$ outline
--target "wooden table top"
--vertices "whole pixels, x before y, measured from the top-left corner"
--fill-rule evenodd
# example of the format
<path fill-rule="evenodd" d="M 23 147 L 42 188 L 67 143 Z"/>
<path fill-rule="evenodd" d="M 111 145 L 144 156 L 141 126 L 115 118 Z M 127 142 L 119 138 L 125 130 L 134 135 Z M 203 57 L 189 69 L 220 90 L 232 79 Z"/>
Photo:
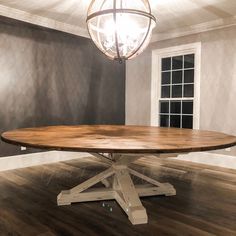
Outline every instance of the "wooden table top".
<path fill-rule="evenodd" d="M 236 145 L 236 137 L 218 132 L 197 130 L 173 128 L 165 128 L 145 126 L 131 126 L 109 125 L 80 125 L 76 126 L 55 126 L 32 128 L 25 128 L 6 132 L 1 135 L 2 140 L 9 143 L 24 146 L 45 149 L 72 151 L 110 153 L 166 153 L 202 151 L 220 149 Z"/>

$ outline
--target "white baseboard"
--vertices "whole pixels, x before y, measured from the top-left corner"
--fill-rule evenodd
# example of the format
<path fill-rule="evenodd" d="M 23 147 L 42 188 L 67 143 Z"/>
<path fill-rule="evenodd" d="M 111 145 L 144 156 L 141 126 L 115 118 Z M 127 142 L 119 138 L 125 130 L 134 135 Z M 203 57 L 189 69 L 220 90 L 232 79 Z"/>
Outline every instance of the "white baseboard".
<path fill-rule="evenodd" d="M 91 156 L 91 154 L 87 153 L 70 152 L 56 151 L 50 151 L 48 152 L 44 152 L 28 154 L 13 156 L 9 156 L 0 158 L 0 171 L 4 171 L 9 170 L 33 166 L 53 163 L 87 157 Z M 225 155 L 206 152 L 195 152 L 197 153 L 182 154 L 172 159 L 186 161 L 203 164 L 222 167 L 227 168 L 236 169 L 236 156 L 231 156 Z"/>
<path fill-rule="evenodd" d="M 177 157 L 173 158 L 174 159 L 176 160 L 187 161 L 202 164 L 204 164 L 221 167 L 225 168 L 236 169 L 236 156 L 234 156 L 219 154 L 207 152 L 194 152 L 192 153 L 186 154 L 182 154 Z"/>
<path fill-rule="evenodd" d="M 28 154 L 19 155 L 13 156 L 9 156 L 0 158 L 0 171 L 22 168 L 39 165 L 46 164 L 55 163 L 57 162 L 70 160 L 85 157 L 92 156 L 88 153 L 69 152 L 57 151 L 49 151 L 47 152 L 43 152 Z"/>

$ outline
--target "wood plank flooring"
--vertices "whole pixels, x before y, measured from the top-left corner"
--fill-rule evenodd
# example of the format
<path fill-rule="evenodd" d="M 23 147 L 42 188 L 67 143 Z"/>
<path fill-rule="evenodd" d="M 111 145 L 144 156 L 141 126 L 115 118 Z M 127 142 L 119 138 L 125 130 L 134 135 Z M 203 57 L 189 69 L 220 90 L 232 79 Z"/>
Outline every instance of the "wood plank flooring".
<path fill-rule="evenodd" d="M 70 161 L 9 171 L 0 172 L 0 236 L 37 236 L 52 236 L 56 235 L 63 236 L 71 235 L 102 236 L 107 235 L 111 236 L 138 235 L 152 236 L 161 235 L 194 235 L 198 236 L 205 235 L 218 235 L 227 236 L 236 235 L 236 171 L 234 170 L 167 159 L 159 159 L 151 157 L 141 159 L 131 167 L 162 182 L 169 182 L 174 185 L 178 195 L 169 197 L 152 197 L 142 198 L 142 202 L 147 210 L 149 220 L 148 224 L 133 226 L 115 201 L 96 202 L 73 204 L 69 206 L 56 206 L 56 196 L 61 190 L 68 189 L 104 170 L 106 166 L 97 159 L 91 157 Z M 139 179 L 134 178 L 135 183 L 141 183 Z"/>

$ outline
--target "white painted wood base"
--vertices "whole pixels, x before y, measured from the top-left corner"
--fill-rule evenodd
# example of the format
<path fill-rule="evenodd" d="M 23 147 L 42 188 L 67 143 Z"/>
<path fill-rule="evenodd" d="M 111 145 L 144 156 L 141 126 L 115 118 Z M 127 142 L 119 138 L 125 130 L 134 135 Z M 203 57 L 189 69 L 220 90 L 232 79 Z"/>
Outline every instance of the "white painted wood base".
<path fill-rule="evenodd" d="M 134 170 L 128 167 L 129 164 L 143 156 L 120 155 L 118 154 L 111 156 L 107 156 L 99 154 L 94 154 L 94 156 L 99 157 L 103 160 L 106 160 L 111 163 L 110 167 L 106 170 L 80 184 L 69 190 L 62 191 L 57 198 L 57 205 L 70 205 L 71 203 L 82 202 L 106 200 L 115 199 L 128 216 L 128 217 L 132 224 L 144 224 L 148 222 L 147 213 L 140 200 L 140 197 L 160 195 L 170 196 L 172 195 L 176 195 L 176 191 L 172 185 L 168 183 L 161 183 Z M 135 186 L 131 178 L 131 174 L 146 181 L 149 184 Z M 101 182 L 106 186 L 104 188 L 90 189 L 89 188 L 98 183 Z"/>

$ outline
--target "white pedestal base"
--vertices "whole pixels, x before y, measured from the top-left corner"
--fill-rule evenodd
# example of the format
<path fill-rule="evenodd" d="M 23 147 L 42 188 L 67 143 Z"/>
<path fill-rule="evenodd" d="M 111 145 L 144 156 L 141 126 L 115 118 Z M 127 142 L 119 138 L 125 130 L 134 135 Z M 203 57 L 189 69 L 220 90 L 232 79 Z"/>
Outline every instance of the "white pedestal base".
<path fill-rule="evenodd" d="M 168 183 L 161 183 L 129 168 L 128 164 L 140 158 L 142 156 L 121 155 L 117 154 L 112 156 L 107 156 L 100 154 L 93 154 L 94 156 L 99 157 L 105 161 L 110 163 L 111 166 L 106 170 L 71 189 L 63 191 L 57 196 L 57 205 L 69 205 L 76 202 L 97 201 L 115 199 L 128 216 L 128 217 L 132 224 L 144 224 L 148 222 L 147 213 L 140 200 L 140 197 L 160 195 L 170 196 L 172 195 L 176 195 L 176 191 L 172 185 Z M 130 175 L 133 175 L 146 181 L 149 184 L 135 186 Z M 102 182 L 106 188 L 86 190 L 98 182 Z M 112 181 L 107 178 L 112 177 Z"/>

